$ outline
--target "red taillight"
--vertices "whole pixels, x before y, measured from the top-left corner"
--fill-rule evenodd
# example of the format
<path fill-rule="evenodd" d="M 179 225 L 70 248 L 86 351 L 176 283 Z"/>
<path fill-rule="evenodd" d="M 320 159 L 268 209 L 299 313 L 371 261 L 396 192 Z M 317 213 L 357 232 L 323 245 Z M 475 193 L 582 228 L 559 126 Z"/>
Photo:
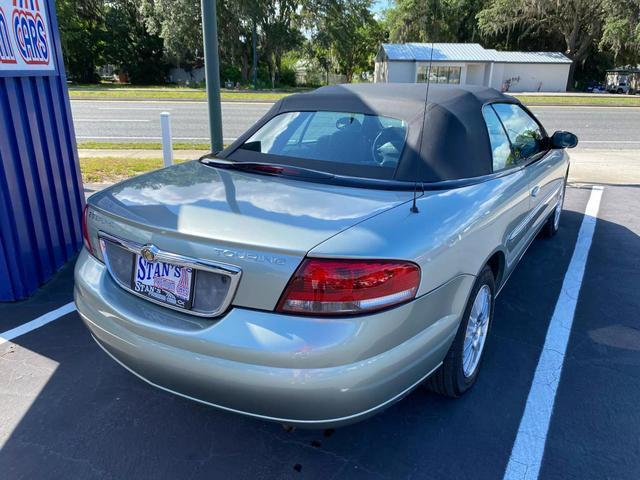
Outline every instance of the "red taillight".
<path fill-rule="evenodd" d="M 417 292 L 420 281 L 420 268 L 415 264 L 410 262 L 379 260 L 350 260 L 316 259 L 310 258 L 304 260 L 290 281 L 277 306 L 277 312 L 313 315 L 339 315 L 365 313 L 389 307 L 413 299 Z"/>
<path fill-rule="evenodd" d="M 83 212 L 82 219 L 82 232 L 84 245 L 85 247 L 91 255 L 96 256 L 95 252 L 91 243 L 90 236 L 88 230 L 87 223 L 88 209 L 88 205 L 85 205 Z"/>

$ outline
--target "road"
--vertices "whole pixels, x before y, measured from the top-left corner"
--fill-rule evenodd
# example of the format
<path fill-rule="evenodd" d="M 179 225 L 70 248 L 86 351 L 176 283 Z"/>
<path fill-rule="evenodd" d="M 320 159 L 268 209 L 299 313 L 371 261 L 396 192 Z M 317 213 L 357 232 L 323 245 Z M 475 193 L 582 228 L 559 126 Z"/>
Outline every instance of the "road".
<path fill-rule="evenodd" d="M 93 140 L 118 142 L 135 141 L 160 141 L 159 114 L 163 111 L 171 111 L 173 136 L 175 141 L 206 141 L 208 137 L 208 124 L 206 102 L 114 101 L 86 101 L 76 100 L 71 102 L 77 137 L 79 141 Z M 531 107 L 549 132 L 561 129 L 572 131 L 580 137 L 580 148 L 597 149 L 640 149 L 640 108 L 618 107 Z M 222 106 L 223 112 L 223 135 L 227 144 L 243 132 L 270 108 L 272 104 L 254 103 L 225 102 Z"/>
<path fill-rule="evenodd" d="M 389 479 L 441 480 L 458 479 L 503 479 L 523 417 L 528 404 L 544 444 L 539 474 L 506 477 L 545 480 L 640 479 L 640 415 L 636 414 L 640 396 L 640 331 L 636 322 L 640 308 L 640 218 L 634 214 L 640 207 L 637 187 L 605 186 L 582 283 L 568 272 L 574 250 L 586 245 L 578 239 L 591 189 L 568 187 L 560 231 L 555 238 L 535 240 L 496 301 L 494 321 L 477 385 L 459 400 L 446 399 L 419 388 L 384 412 L 363 422 L 333 431 L 296 430 L 288 433 L 279 426 L 200 405 L 148 386 L 112 361 L 94 342 L 75 311 L 8 342 L 2 342 L 3 333 L 72 301 L 73 263 L 69 264 L 30 300 L 0 305 L 0 477 L 13 480 L 64 478 L 95 479 L 168 479 L 183 478 L 384 480 Z M 577 300 L 561 374 L 555 369 L 546 373 L 544 384 L 558 385 L 548 430 L 540 428 L 549 396 L 533 397 L 529 394 L 541 355 L 563 355 L 547 347 L 546 334 L 560 298 L 568 295 Z"/>
<path fill-rule="evenodd" d="M 85 141 L 89 140 L 119 142 L 136 141 L 160 141 L 160 112 L 169 111 L 172 116 L 172 132 L 174 141 L 208 141 L 208 122 L 207 105 L 203 102 L 114 101 L 78 101 L 71 101 L 76 134 L 78 141 Z M 223 122 L 223 135 L 226 143 L 231 142 L 271 108 L 271 104 L 261 103 L 226 103 L 222 104 Z"/>

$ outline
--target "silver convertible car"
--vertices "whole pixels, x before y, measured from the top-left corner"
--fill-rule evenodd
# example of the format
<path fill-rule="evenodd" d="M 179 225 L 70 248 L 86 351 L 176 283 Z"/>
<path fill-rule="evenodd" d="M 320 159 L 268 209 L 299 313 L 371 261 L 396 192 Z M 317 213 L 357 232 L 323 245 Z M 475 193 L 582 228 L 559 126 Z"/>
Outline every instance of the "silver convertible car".
<path fill-rule="evenodd" d="M 560 131 L 549 136 L 533 115 L 515 99 L 491 89 L 438 86 L 419 84 L 375 84 L 326 87 L 282 99 L 259 121 L 224 151 L 127 180 L 90 197 L 84 215 L 84 247 L 75 269 L 75 301 L 80 314 L 98 344 L 118 363 L 153 386 L 215 407 L 289 425 L 326 428 L 361 420 L 391 405 L 421 384 L 450 397 L 460 396 L 476 382 L 497 296 L 525 251 L 540 231 L 550 237 L 558 230 L 569 163 L 565 149 L 578 143 L 574 134 Z"/>

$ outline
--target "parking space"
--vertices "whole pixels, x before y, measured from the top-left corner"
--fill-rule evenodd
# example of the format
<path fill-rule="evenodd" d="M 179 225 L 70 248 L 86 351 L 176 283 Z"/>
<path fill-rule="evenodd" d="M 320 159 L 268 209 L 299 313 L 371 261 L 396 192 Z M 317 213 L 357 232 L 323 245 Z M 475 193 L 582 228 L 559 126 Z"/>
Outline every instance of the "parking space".
<path fill-rule="evenodd" d="M 577 309 L 552 423 L 549 433 L 541 478 L 614 478 L 640 478 L 640 418 L 637 413 L 640 396 L 640 222 L 639 214 L 640 186 L 624 188 L 609 188 L 605 190 Z"/>
<path fill-rule="evenodd" d="M 0 477 L 13 479 L 28 478 L 418 478 L 422 479 L 503 478 L 514 445 L 545 338 L 570 263 L 591 190 L 589 186 L 568 187 L 561 230 L 553 240 L 536 239 L 497 300 L 494 321 L 479 382 L 465 397 L 455 400 L 446 399 L 419 388 L 381 414 L 363 422 L 333 431 L 296 430 L 288 433 L 282 426 L 212 409 L 152 388 L 117 365 L 96 346 L 75 312 L 0 345 Z M 636 413 L 640 395 L 640 330 L 637 323 L 640 310 L 640 191 L 636 186 L 605 186 L 555 402 L 539 478 L 640 478 L 640 417 Z M 0 332 L 5 332 L 72 301 L 72 268 L 70 264 L 33 298 L 18 304 L 0 304 Z"/>

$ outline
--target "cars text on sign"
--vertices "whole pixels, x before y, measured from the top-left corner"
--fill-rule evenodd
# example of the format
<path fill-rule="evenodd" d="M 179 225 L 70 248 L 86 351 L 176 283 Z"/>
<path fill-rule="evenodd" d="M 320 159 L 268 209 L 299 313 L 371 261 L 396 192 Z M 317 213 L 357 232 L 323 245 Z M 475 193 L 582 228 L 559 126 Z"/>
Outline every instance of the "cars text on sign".
<path fill-rule="evenodd" d="M 55 67 L 46 8 L 46 0 L 0 0 L 0 71 L 24 71 L 28 72 L 47 71 L 54 71 Z"/>

